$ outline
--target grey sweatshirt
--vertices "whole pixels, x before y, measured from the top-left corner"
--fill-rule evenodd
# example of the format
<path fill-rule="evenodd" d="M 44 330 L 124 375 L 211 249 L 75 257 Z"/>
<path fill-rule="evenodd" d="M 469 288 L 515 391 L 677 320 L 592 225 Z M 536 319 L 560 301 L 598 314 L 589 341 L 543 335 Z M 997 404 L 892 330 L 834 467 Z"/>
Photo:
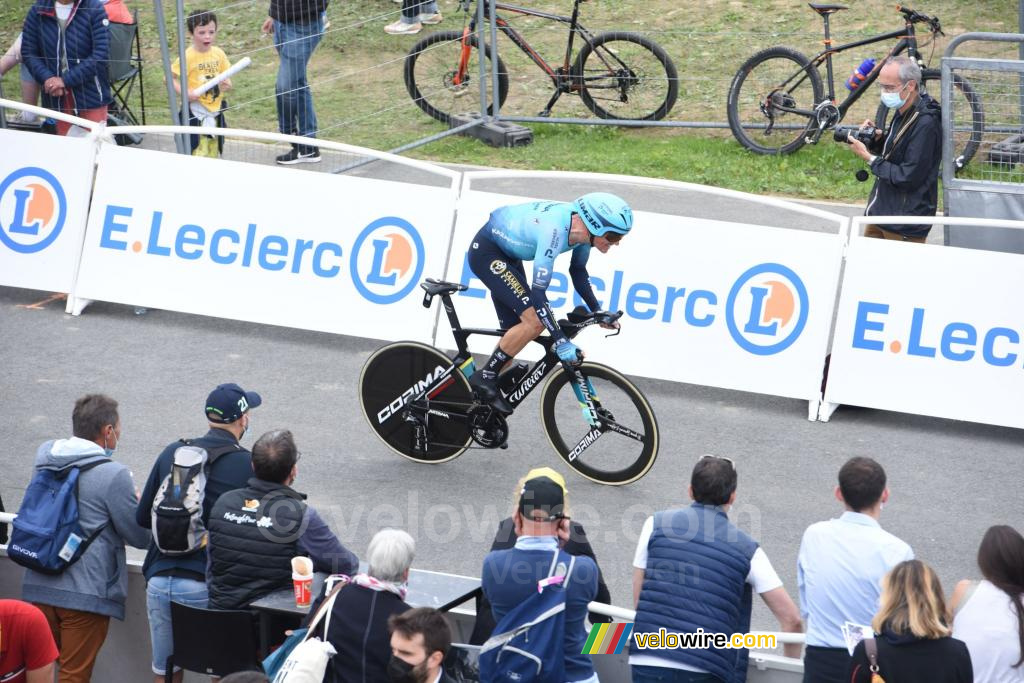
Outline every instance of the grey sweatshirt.
<path fill-rule="evenodd" d="M 78 482 L 79 522 L 87 535 L 103 525 L 107 525 L 78 561 L 61 574 L 53 576 L 27 570 L 24 577 L 22 598 L 27 601 L 124 619 L 127 584 L 125 543 L 143 549 L 148 546 L 151 536 L 150 531 L 139 526 L 135 521 L 137 502 L 133 480 L 127 467 L 107 457 L 101 447 L 90 441 L 74 437 L 44 443 L 37 453 L 35 464 L 60 468 L 97 461 L 105 462 L 81 473 Z"/>

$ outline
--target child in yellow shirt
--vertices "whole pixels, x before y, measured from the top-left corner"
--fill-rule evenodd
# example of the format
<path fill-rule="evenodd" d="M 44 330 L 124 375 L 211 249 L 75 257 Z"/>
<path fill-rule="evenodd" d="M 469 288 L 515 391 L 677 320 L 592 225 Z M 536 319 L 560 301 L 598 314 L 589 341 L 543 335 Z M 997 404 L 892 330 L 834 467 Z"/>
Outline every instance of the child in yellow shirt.
<path fill-rule="evenodd" d="M 217 19 L 214 11 L 200 10 L 192 13 L 186 18 L 186 26 L 192 38 L 192 44 L 186 51 L 188 97 L 190 108 L 189 125 L 209 128 L 226 127 L 223 111 L 226 107 L 223 94 L 232 88 L 230 77 L 200 96 L 194 91 L 206 81 L 212 79 L 229 68 L 231 64 L 223 50 L 213 44 L 217 33 Z M 223 136 L 204 135 L 190 135 L 192 155 L 218 158 L 223 150 Z M 175 90 L 180 97 L 180 60 L 176 60 L 172 66 L 172 72 L 176 78 L 173 82 Z"/>

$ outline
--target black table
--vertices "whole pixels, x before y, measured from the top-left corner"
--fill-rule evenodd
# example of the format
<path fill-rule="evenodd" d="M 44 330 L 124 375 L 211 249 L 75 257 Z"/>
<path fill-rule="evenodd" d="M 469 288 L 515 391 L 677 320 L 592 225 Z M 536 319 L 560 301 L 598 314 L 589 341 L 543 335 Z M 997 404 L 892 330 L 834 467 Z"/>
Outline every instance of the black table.
<path fill-rule="evenodd" d="M 408 584 L 408 593 L 404 601 L 413 607 L 432 607 L 442 611 L 447 611 L 473 598 L 479 598 L 482 592 L 480 579 L 425 570 L 411 569 Z M 252 603 L 250 607 L 258 612 L 260 628 L 260 657 L 264 658 L 268 653 L 274 636 L 271 632 L 272 615 L 288 615 L 300 620 L 305 618 L 310 607 L 296 607 L 293 589 L 289 588 L 276 591 Z M 317 573 L 314 577 L 311 593 L 314 602 L 322 591 L 327 574 Z M 360 564 L 360 571 L 366 571 L 365 564 Z"/>

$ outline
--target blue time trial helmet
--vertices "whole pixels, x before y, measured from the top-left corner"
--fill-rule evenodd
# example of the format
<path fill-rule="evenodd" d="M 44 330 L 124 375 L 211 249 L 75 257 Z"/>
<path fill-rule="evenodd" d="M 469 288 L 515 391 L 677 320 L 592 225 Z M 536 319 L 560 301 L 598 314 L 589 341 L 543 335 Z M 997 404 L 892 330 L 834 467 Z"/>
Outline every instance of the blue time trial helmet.
<path fill-rule="evenodd" d="M 619 197 L 613 194 L 602 192 L 587 193 L 579 198 L 573 203 L 574 212 L 578 213 L 592 235 L 600 237 L 610 231 L 622 236 L 630 231 L 633 221 L 632 211 L 627 203 Z"/>

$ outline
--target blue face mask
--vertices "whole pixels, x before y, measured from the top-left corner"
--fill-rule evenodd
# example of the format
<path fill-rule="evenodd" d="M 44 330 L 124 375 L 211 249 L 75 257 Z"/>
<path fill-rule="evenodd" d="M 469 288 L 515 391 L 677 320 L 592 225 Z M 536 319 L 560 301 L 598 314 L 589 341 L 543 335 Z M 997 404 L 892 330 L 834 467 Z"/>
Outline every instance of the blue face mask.
<path fill-rule="evenodd" d="M 118 445 L 118 440 L 115 436 L 115 440 L 113 448 L 104 448 L 104 452 L 107 457 L 112 457 Z M 106 436 L 105 438 L 105 444 L 106 442 Z"/>
<path fill-rule="evenodd" d="M 903 89 L 902 87 L 901 90 L 893 93 L 887 92 L 881 92 L 881 102 L 887 107 L 891 109 L 899 109 L 906 103 L 907 99 L 899 96 Z"/>

